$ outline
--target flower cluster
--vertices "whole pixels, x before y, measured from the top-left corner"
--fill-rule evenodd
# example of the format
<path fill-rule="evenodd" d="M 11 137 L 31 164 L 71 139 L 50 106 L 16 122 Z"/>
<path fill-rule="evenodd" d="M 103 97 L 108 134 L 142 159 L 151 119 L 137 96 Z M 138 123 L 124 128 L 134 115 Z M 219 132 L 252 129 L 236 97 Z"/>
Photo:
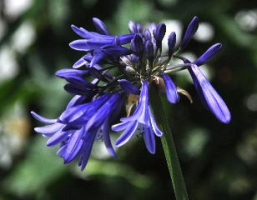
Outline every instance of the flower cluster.
<path fill-rule="evenodd" d="M 166 26 L 162 23 L 157 25 L 152 23 L 144 30 L 140 24 L 130 21 L 128 26 L 130 33 L 123 35 L 111 35 L 103 22 L 97 18 L 93 18 L 93 22 L 98 32 L 92 32 L 72 25 L 72 30 L 82 38 L 69 43 L 71 48 L 86 53 L 73 66 L 73 68 L 56 71 L 56 76 L 64 79 L 68 82 L 64 87 L 66 91 L 74 95 L 66 108 L 57 119 L 49 119 L 32 112 L 33 116 L 39 121 L 48 125 L 35 128 L 35 131 L 49 138 L 46 146 L 61 145 L 57 153 L 67 163 L 79 158 L 79 165 L 83 171 L 87 163 L 95 140 L 102 140 L 111 155 L 116 156 L 115 152 L 110 139 L 110 130 L 121 133 L 115 144 L 116 147 L 120 147 L 129 141 L 136 134 L 142 135 L 147 149 L 150 153 L 155 154 L 155 135 L 161 138 L 162 132 L 156 123 L 149 104 L 149 88 L 152 84 L 156 84 L 166 92 L 167 100 L 172 104 L 178 103 L 181 94 L 191 97 L 186 91 L 176 86 L 168 74 L 174 73 L 181 70 L 188 70 L 193 80 L 194 85 L 202 102 L 221 122 L 226 123 L 230 121 L 230 113 L 225 103 L 207 79 L 199 67 L 216 55 L 221 50 L 221 44 L 214 44 L 195 61 L 191 61 L 179 55 L 180 51 L 186 47 L 198 28 L 198 18 L 194 17 L 190 23 L 180 44 L 176 44 L 176 34 L 173 32 L 169 34 L 168 41 L 163 41 L 166 31 Z M 120 123 L 113 125 L 125 104 L 128 115 L 120 119 Z M 162 42 L 168 42 L 168 52 L 162 53 Z M 173 59 L 180 59 L 182 64 L 172 64 Z"/>

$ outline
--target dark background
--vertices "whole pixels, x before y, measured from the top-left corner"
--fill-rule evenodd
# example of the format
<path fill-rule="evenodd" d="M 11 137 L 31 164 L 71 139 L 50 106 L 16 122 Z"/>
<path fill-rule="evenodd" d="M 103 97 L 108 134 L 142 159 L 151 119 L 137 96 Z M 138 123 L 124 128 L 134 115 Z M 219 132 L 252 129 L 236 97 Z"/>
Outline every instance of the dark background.
<path fill-rule="evenodd" d="M 148 153 L 141 138 L 137 138 L 118 150 L 118 159 L 109 158 L 100 141 L 96 144 L 87 168 L 81 173 L 75 162 L 64 166 L 61 159 L 55 155 L 56 148 L 45 148 L 45 139 L 35 133 L 33 127 L 41 125 L 29 115 L 31 110 L 53 118 L 59 115 L 71 97 L 63 90 L 64 82 L 53 75 L 56 70 L 70 67 L 82 54 L 69 48 L 68 43 L 79 38 L 70 28 L 71 23 L 95 31 L 91 19 L 96 16 L 104 21 L 113 34 L 127 33 L 127 25 L 130 19 L 146 25 L 150 22 L 165 22 L 174 26 L 174 30 L 180 29 L 180 36 L 192 18 L 197 15 L 201 21 L 199 35 L 189 45 L 185 52 L 193 56 L 199 56 L 212 44 L 220 41 L 223 45 L 222 52 L 207 65 L 202 67 L 229 107 L 232 115 L 232 122 L 226 126 L 222 124 L 201 105 L 189 77 L 183 71 L 173 77 L 176 83 L 184 88 L 192 95 L 194 103 L 190 104 L 186 98 L 182 98 L 179 104 L 167 107 L 172 128 L 190 199 L 199 200 L 257 200 L 257 33 L 257 2 L 248 0 L 213 0 L 209 1 L 199 0 L 111 0 L 107 1 L 93 0 L 0 0 L 0 196 L 1 200 L 15 199 L 20 200 L 36 199 L 40 200 L 85 199 L 122 199 L 126 200 L 143 199 L 175 199 L 163 153 L 158 138 L 157 153 L 153 156 Z M 119 135 L 113 133 L 114 139 Z"/>

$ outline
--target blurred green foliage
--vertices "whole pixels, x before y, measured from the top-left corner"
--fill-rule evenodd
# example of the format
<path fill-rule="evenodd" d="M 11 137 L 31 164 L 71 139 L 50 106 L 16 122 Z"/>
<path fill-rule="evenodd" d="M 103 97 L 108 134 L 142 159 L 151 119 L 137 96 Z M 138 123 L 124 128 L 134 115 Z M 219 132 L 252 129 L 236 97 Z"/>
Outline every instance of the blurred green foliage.
<path fill-rule="evenodd" d="M 191 83 L 183 73 L 173 78 L 192 95 L 195 103 L 191 104 L 183 97 L 178 105 L 167 107 L 173 132 L 186 182 L 190 199 L 205 200 L 257 200 L 257 49 L 257 1 L 221 0 L 212 1 L 196 0 L 114 0 L 110 1 L 90 0 L 54 0 L 50 1 L 30 0 L 0 0 L 0 143 L 0 200 L 51 199 L 156 199 L 174 199 L 168 172 L 159 140 L 156 156 L 149 155 L 140 138 L 118 150 L 118 159 L 110 159 L 106 152 L 100 153 L 97 148 L 101 148 L 101 143 L 96 147 L 85 171 L 81 173 L 75 164 L 63 165 L 62 160 L 55 155 L 55 148 L 45 148 L 45 139 L 34 133 L 33 127 L 39 125 L 30 115 L 31 109 L 52 118 L 57 117 L 71 97 L 62 88 L 65 82 L 53 76 L 56 70 L 70 67 L 82 54 L 69 49 L 68 43 L 77 38 L 70 28 L 71 23 L 90 30 L 94 29 L 90 19 L 95 16 L 104 20 L 113 34 L 126 33 L 128 21 L 133 20 L 144 24 L 169 20 L 176 20 L 184 28 L 194 15 L 198 15 L 201 21 L 210 23 L 214 31 L 214 36 L 208 41 L 192 41 L 186 51 L 198 56 L 214 42 L 221 42 L 223 46 L 222 53 L 207 66 L 202 67 L 208 69 L 212 82 L 226 102 L 232 113 L 232 122 L 228 125 L 220 124 L 200 103 Z M 24 9 L 18 2 L 28 2 Z"/>

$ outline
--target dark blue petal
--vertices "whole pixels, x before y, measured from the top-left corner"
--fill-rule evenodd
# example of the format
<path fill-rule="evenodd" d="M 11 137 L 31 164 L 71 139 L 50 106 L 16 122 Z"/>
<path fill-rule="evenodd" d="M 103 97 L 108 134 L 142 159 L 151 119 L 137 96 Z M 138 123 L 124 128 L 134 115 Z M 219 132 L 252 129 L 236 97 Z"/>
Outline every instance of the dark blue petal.
<path fill-rule="evenodd" d="M 183 50 L 194 35 L 195 34 L 197 30 L 199 25 L 199 21 L 197 17 L 195 16 L 188 26 L 184 36 L 180 45 L 180 46 Z"/>
<path fill-rule="evenodd" d="M 166 32 L 166 25 L 163 23 L 159 24 L 156 28 L 155 35 L 154 35 L 157 42 L 157 47 L 158 45 L 158 48 L 161 43 L 163 39 Z"/>
<path fill-rule="evenodd" d="M 55 74 L 57 76 L 61 78 L 67 79 L 71 77 L 75 77 L 77 76 L 81 77 L 85 75 L 86 74 L 88 74 L 88 71 L 86 70 L 69 69 L 68 69 L 60 69 L 62 70 L 58 70 Z"/>
<path fill-rule="evenodd" d="M 105 102 L 94 114 L 89 120 L 86 125 L 86 131 L 88 132 L 92 132 L 92 130 L 99 129 L 102 124 L 103 124 L 106 119 L 110 114 L 110 113 L 114 108 L 115 110 L 115 105 L 120 98 L 120 95 L 117 93 L 115 93 L 111 95 L 111 97 L 107 100 Z"/>
<path fill-rule="evenodd" d="M 105 24 L 99 19 L 95 17 L 93 18 L 93 22 L 98 31 L 102 34 L 106 35 L 110 35 L 110 34 Z"/>
<path fill-rule="evenodd" d="M 109 125 L 108 120 L 105 120 L 104 124 L 102 126 L 103 136 L 103 140 L 107 149 L 112 156 L 115 157 L 117 156 L 113 148 L 110 137 L 109 132 Z"/>
<path fill-rule="evenodd" d="M 91 96 L 95 93 L 87 88 L 84 88 L 79 85 L 68 83 L 70 84 L 66 84 L 64 87 L 65 90 L 70 93 L 74 95 L 78 95 Z"/>
<path fill-rule="evenodd" d="M 148 151 L 152 154 L 155 154 L 155 150 L 156 146 L 154 134 L 151 128 L 152 127 L 147 126 L 143 126 L 143 133 L 144 141 Z"/>
<path fill-rule="evenodd" d="M 98 108 L 109 98 L 109 94 L 105 94 L 107 95 L 103 95 L 97 99 L 91 102 L 80 105 L 75 106 L 65 110 L 61 115 L 59 118 L 60 121 L 67 123 L 71 123 L 80 118 L 84 115 L 89 115 L 90 118 L 92 113 L 95 113 Z"/>
<path fill-rule="evenodd" d="M 143 41 L 142 37 L 137 34 L 136 34 L 132 40 L 131 41 L 131 48 L 134 52 L 135 54 L 140 55 L 142 54 L 144 48 Z"/>
<path fill-rule="evenodd" d="M 56 119 L 52 119 L 46 118 L 42 116 L 39 115 L 33 111 L 31 111 L 32 116 L 39 121 L 43 123 L 47 123 L 51 124 L 57 122 L 57 120 Z"/>
<path fill-rule="evenodd" d="M 83 146 L 82 147 L 83 151 L 80 153 L 82 154 L 79 162 L 79 167 L 80 165 L 81 170 L 85 170 L 84 169 L 86 166 L 88 162 L 89 157 L 92 149 L 93 145 L 96 135 L 97 134 L 92 134 L 88 133 L 85 135 L 89 135 L 88 136 L 84 142 Z"/>
<path fill-rule="evenodd" d="M 101 49 L 100 51 L 96 51 L 95 50 L 94 55 L 90 63 L 89 67 L 93 67 L 94 65 L 98 63 L 103 59 L 104 59 L 105 56 L 106 58 L 106 53 L 104 53 Z"/>
<path fill-rule="evenodd" d="M 176 36 L 175 32 L 173 32 L 169 35 L 168 42 L 168 49 L 169 47 L 168 51 L 168 55 L 171 56 L 173 55 L 175 49 L 176 41 Z"/>
<path fill-rule="evenodd" d="M 98 70 L 97 68 L 96 70 L 96 66 L 100 66 L 96 64 L 91 68 L 88 68 L 89 71 L 92 77 L 96 78 L 104 82 L 108 82 L 107 76 L 108 78 L 112 78 L 112 75 L 108 73 L 108 72 L 103 75 L 103 72 Z"/>
<path fill-rule="evenodd" d="M 170 103 L 174 103 L 173 104 L 178 102 L 179 100 L 179 96 L 177 90 L 177 88 L 171 79 L 167 74 L 163 73 L 163 76 L 162 74 L 165 84 L 167 98 Z"/>
<path fill-rule="evenodd" d="M 127 55 L 132 53 L 131 50 L 128 49 L 118 45 L 107 45 L 103 47 L 102 50 L 104 53 L 110 56 L 119 57 L 123 55 Z"/>
<path fill-rule="evenodd" d="M 218 54 L 222 47 L 222 44 L 218 43 L 216 44 L 215 44 L 212 46 L 205 52 L 196 60 L 193 63 L 197 65 L 198 66 L 200 66 L 207 62 L 209 60 L 217 54 Z"/>
<path fill-rule="evenodd" d="M 138 94 L 138 95 L 140 94 L 140 90 L 134 85 L 132 83 L 125 79 L 122 79 L 118 81 L 122 89 L 123 90 L 127 93 L 132 94 Z"/>
<path fill-rule="evenodd" d="M 130 43 L 130 42 L 134 36 L 134 34 L 125 34 L 123 35 L 119 35 L 118 37 L 121 45 L 128 43 Z"/>
<path fill-rule="evenodd" d="M 145 46 L 145 50 L 147 54 L 147 58 L 149 59 L 153 59 L 154 55 L 154 48 L 153 44 L 149 39 L 147 42 L 146 40 Z"/>
<path fill-rule="evenodd" d="M 116 141 L 115 146 L 118 147 L 122 146 L 123 145 L 128 142 L 128 141 L 135 133 L 137 129 L 138 125 L 137 121 L 133 121 L 135 122 L 131 122 L 126 129 L 120 136 Z"/>
<path fill-rule="evenodd" d="M 191 68 L 189 68 L 189 71 L 193 79 L 194 83 L 195 86 L 199 95 L 202 100 L 210 110 L 221 122 L 225 123 L 229 123 L 231 119 L 231 116 L 228 108 L 223 100 L 203 74 L 200 70 L 197 65 L 192 64 Z"/>

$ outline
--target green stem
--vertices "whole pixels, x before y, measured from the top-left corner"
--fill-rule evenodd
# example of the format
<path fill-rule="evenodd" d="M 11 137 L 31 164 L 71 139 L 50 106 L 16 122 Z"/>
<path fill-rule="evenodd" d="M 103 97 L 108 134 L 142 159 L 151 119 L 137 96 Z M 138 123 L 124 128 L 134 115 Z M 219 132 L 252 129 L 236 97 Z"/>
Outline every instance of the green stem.
<path fill-rule="evenodd" d="M 161 94 L 156 85 L 152 84 L 151 87 L 150 91 L 151 107 L 156 120 L 158 125 L 161 129 L 163 131 L 163 135 L 161 139 L 162 145 L 166 159 L 169 171 L 169 172 L 172 182 L 175 194 L 177 200 L 188 200 L 188 197 L 186 188 L 184 180 L 180 166 L 176 150 L 170 127 L 169 122 L 165 113 L 165 110 L 163 106 L 165 103 L 163 98 L 161 98 Z"/>

